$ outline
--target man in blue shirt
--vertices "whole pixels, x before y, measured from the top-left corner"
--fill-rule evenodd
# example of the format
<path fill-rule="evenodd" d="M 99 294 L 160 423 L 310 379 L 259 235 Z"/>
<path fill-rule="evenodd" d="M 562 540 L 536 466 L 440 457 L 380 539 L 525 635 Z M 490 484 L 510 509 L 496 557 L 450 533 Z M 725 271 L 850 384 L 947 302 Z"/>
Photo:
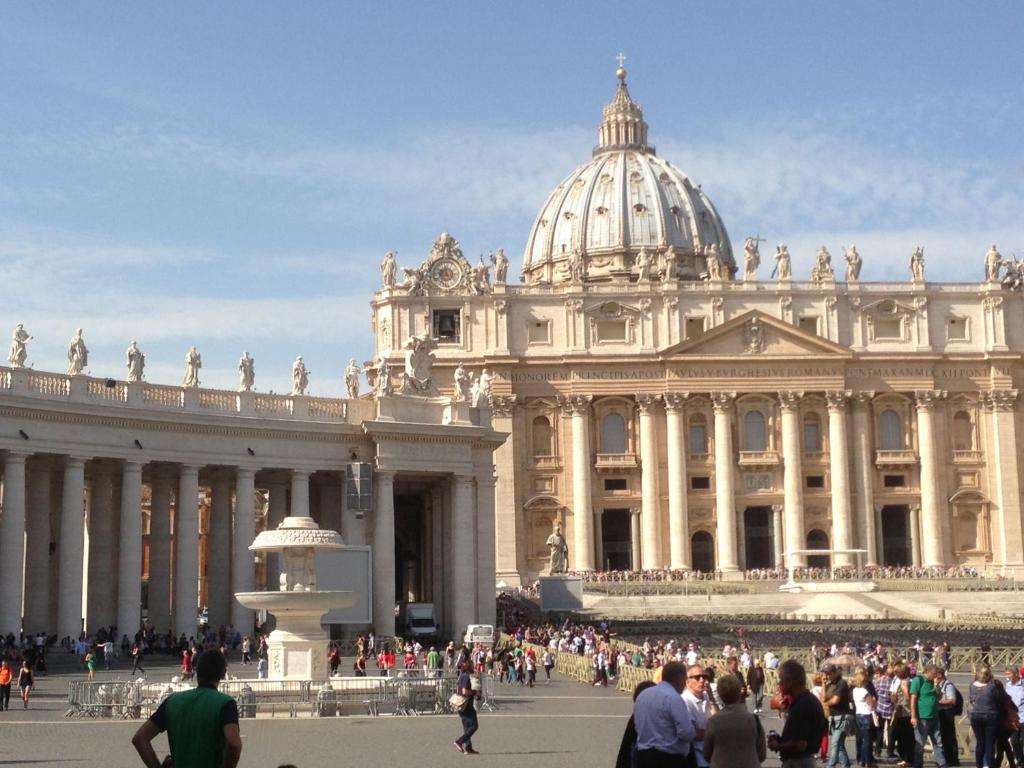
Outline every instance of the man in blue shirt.
<path fill-rule="evenodd" d="M 695 730 L 688 710 L 681 697 L 686 685 L 687 668 L 680 662 L 670 662 L 662 668 L 661 683 L 642 692 L 634 704 L 634 718 L 637 734 L 637 768 L 685 768 L 695 765 L 691 748 L 695 737 Z"/>
<path fill-rule="evenodd" d="M 1014 667 L 1007 667 L 1006 672 L 1007 679 L 1004 687 L 1006 692 L 1017 708 L 1021 723 L 1024 723 L 1024 680 L 1022 680 L 1018 669 Z M 1024 741 L 1022 741 L 1022 729 L 1019 728 L 1011 733 L 1010 740 L 1017 766 L 1024 766 Z"/>

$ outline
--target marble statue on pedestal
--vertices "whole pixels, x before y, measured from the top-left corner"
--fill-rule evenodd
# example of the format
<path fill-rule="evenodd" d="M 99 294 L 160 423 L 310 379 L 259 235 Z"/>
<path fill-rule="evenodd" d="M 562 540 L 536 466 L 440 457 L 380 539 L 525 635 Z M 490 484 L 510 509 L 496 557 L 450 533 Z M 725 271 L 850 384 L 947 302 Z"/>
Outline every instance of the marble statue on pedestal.
<path fill-rule="evenodd" d="M 919 246 L 914 249 L 910 258 L 909 267 L 910 267 L 912 282 L 919 283 L 925 281 L 923 248 Z"/>
<path fill-rule="evenodd" d="M 776 263 L 772 273 L 772 277 L 777 277 L 779 281 L 789 281 L 791 278 L 791 257 L 789 253 L 788 248 L 785 244 L 778 244 L 774 259 Z"/>
<path fill-rule="evenodd" d="M 716 244 L 712 244 L 705 249 L 705 258 L 708 280 L 715 281 L 720 281 L 722 278 L 722 267 L 718 249 Z"/>
<path fill-rule="evenodd" d="M 986 280 L 991 282 L 998 281 L 1000 268 L 1003 263 L 1003 259 L 995 244 L 992 244 L 985 256 L 985 270 Z"/>
<path fill-rule="evenodd" d="M 811 282 L 818 283 L 829 281 L 834 281 L 834 270 L 831 261 L 831 255 L 826 246 L 821 245 L 816 255 L 815 264 L 813 265 L 810 277 Z"/>
<path fill-rule="evenodd" d="M 479 264 L 472 269 L 472 275 L 471 288 L 473 293 L 477 295 L 484 295 L 491 292 L 489 269 L 484 263 L 482 254 L 479 258 Z"/>
<path fill-rule="evenodd" d="M 396 278 L 397 266 L 394 251 L 388 251 L 385 255 L 380 266 L 382 277 L 384 287 L 390 289 L 394 288 L 396 283 Z"/>
<path fill-rule="evenodd" d="M 357 365 L 355 357 L 349 360 L 344 372 L 344 379 L 348 398 L 355 399 L 359 397 L 361 368 Z"/>
<path fill-rule="evenodd" d="M 748 282 L 756 281 L 757 277 L 757 271 L 760 265 L 760 255 L 756 238 L 749 237 L 745 239 L 744 250 L 744 280 Z"/>
<path fill-rule="evenodd" d="M 309 377 L 310 373 L 304 364 L 302 356 L 298 356 L 293 364 L 292 373 L 292 380 L 293 384 L 292 391 L 292 395 L 306 395 L 309 383 Z"/>
<path fill-rule="evenodd" d="M 423 284 L 424 274 L 422 270 L 418 269 L 402 268 L 406 278 L 400 287 L 406 290 L 410 296 L 422 295 L 423 291 Z"/>
<path fill-rule="evenodd" d="M 489 407 L 492 390 L 492 381 L 493 377 L 485 366 L 475 382 L 471 393 L 470 404 L 475 407 Z"/>
<path fill-rule="evenodd" d="M 846 274 L 845 276 L 848 283 L 858 283 L 862 265 L 862 259 L 858 252 L 855 244 L 851 244 L 848 250 L 845 251 L 844 256 L 847 263 Z"/>
<path fill-rule="evenodd" d="M 68 362 L 68 375 L 80 375 L 84 370 L 88 363 L 88 350 L 84 342 L 82 329 L 78 328 L 75 333 L 70 342 L 67 354 Z"/>
<path fill-rule="evenodd" d="M 244 392 L 249 392 L 253 390 L 255 378 L 254 364 L 254 360 L 247 350 L 240 359 L 238 364 L 239 378 L 239 391 Z"/>
<path fill-rule="evenodd" d="M 374 366 L 375 372 L 373 387 L 374 394 L 378 397 L 390 396 L 394 394 L 394 389 L 391 377 L 390 365 L 384 357 L 379 357 L 376 365 Z"/>
<path fill-rule="evenodd" d="M 33 338 L 24 329 L 22 323 L 18 323 L 12 334 L 12 340 L 8 357 L 8 361 L 12 367 L 17 368 L 23 367 L 27 358 L 27 350 L 26 343 Z"/>
<path fill-rule="evenodd" d="M 673 246 L 669 246 L 665 251 L 663 264 L 664 266 L 663 279 L 667 281 L 676 279 L 678 272 L 678 260 L 679 254 Z"/>
<path fill-rule="evenodd" d="M 200 383 L 199 376 L 199 371 L 202 366 L 202 362 L 201 357 L 195 346 L 191 346 L 186 356 L 186 370 L 183 379 L 182 386 L 192 388 L 199 387 Z"/>
<path fill-rule="evenodd" d="M 583 281 L 585 277 L 583 257 L 578 249 L 574 249 L 569 258 L 568 263 L 569 280 L 573 281 Z"/>
<path fill-rule="evenodd" d="M 469 402 L 471 394 L 473 379 L 472 374 L 467 371 L 460 361 L 453 375 L 454 383 L 454 393 L 453 400 L 457 402 Z"/>
<path fill-rule="evenodd" d="M 494 270 L 494 283 L 498 285 L 506 284 L 507 273 L 509 261 L 504 252 L 504 248 L 498 248 L 496 252 L 491 254 L 490 257 Z"/>
<path fill-rule="evenodd" d="M 550 553 L 549 562 L 549 574 L 560 574 L 568 572 L 568 549 L 567 542 L 562 533 L 561 526 L 557 526 L 555 532 L 550 535 L 546 540 L 546 544 L 549 548 Z"/>
<path fill-rule="evenodd" d="M 145 362 L 145 355 L 138 347 L 136 341 L 133 340 L 126 351 L 127 379 L 128 382 L 141 382 L 143 378 Z"/>
<path fill-rule="evenodd" d="M 645 248 L 641 248 L 637 255 L 635 264 L 637 277 L 637 282 L 650 282 L 652 275 L 652 268 L 653 260 L 651 256 Z"/>
<path fill-rule="evenodd" d="M 436 396 L 437 392 L 432 380 L 432 367 L 435 357 L 431 350 L 433 349 L 433 340 L 426 336 L 419 336 L 413 335 L 405 345 L 405 362 L 402 377 L 402 395 Z"/>

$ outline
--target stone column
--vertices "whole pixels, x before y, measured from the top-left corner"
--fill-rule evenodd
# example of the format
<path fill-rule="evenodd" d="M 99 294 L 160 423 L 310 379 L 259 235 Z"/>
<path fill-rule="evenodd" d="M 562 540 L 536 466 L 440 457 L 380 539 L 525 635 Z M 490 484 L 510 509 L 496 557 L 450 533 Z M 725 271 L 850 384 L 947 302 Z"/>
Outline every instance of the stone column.
<path fill-rule="evenodd" d="M 669 515 L 669 560 L 671 569 L 689 569 L 691 565 L 688 542 L 688 508 L 686 458 L 687 453 L 684 408 L 687 393 L 667 393 L 665 397 L 667 440 Z"/>
<path fill-rule="evenodd" d="M 95 467 L 89 480 L 88 526 L 89 540 L 87 598 L 85 617 L 87 632 L 94 632 L 113 623 L 115 609 L 111 599 L 112 586 L 116 583 L 110 571 L 113 500 L 112 474 L 111 467 L 101 464 Z"/>
<path fill-rule="evenodd" d="M 373 622 L 378 637 L 384 639 L 395 635 L 395 619 L 394 615 L 396 587 L 395 536 L 394 517 L 394 472 L 384 471 L 377 471 L 374 476 L 375 503 L 373 513 L 372 568 L 373 594 Z"/>
<path fill-rule="evenodd" d="M 476 560 L 477 555 L 474 519 L 474 487 L 472 475 L 455 475 L 453 483 L 452 506 L 452 527 L 451 536 L 453 552 L 452 557 L 452 625 L 451 629 L 456 637 L 460 637 L 468 625 L 476 622 L 477 600 L 476 582 L 477 577 Z"/>
<path fill-rule="evenodd" d="M 84 473 L 85 459 L 70 456 L 65 459 L 59 547 L 60 568 L 59 573 L 58 614 L 58 631 L 59 639 L 66 637 L 77 639 L 82 630 L 83 608 L 84 513 Z"/>
<path fill-rule="evenodd" d="M 639 570 L 641 561 L 640 552 L 641 527 L 640 522 L 640 509 L 630 509 L 631 553 L 631 568 L 634 570 Z"/>
<path fill-rule="evenodd" d="M 1016 404 L 1019 392 L 1013 388 L 982 393 L 986 408 L 991 410 L 992 441 L 993 451 L 990 455 L 995 467 L 994 500 L 997 506 L 997 515 L 1000 546 L 996 554 L 996 561 L 1016 573 L 1024 566 L 1024 535 L 1022 529 L 1021 491 L 1018 472 L 1018 463 L 1021 450 L 1016 433 Z"/>
<path fill-rule="evenodd" d="M 873 504 L 873 514 L 875 522 L 875 540 L 877 559 L 878 565 L 886 565 L 885 558 L 885 554 L 882 519 L 882 511 L 885 505 L 879 504 Z"/>
<path fill-rule="evenodd" d="M 26 453 L 8 453 L 4 460 L 3 487 L 3 513 L 0 517 L 0 629 L 4 634 L 11 633 L 17 638 L 22 627 L 22 615 L 24 584 L 24 552 L 26 509 Z"/>
<path fill-rule="evenodd" d="M 266 526 L 268 530 L 275 530 L 288 514 L 288 486 L 286 482 L 278 477 L 268 482 L 268 506 Z M 265 553 L 265 570 L 266 588 L 270 590 L 277 590 L 279 586 L 280 564 L 280 555 L 276 553 Z"/>
<path fill-rule="evenodd" d="M 294 517 L 306 517 L 310 516 L 309 494 L 309 482 L 310 472 L 299 470 L 293 470 L 291 474 L 291 506 L 289 514 Z"/>
<path fill-rule="evenodd" d="M 28 501 L 26 512 L 26 550 L 25 593 L 29 598 L 25 601 L 23 623 L 26 634 L 44 631 L 49 635 L 53 630 L 50 621 L 51 594 L 50 581 L 51 502 L 51 465 L 49 459 L 36 457 L 29 476 Z"/>
<path fill-rule="evenodd" d="M 477 491 L 476 515 L 477 575 L 478 592 L 477 601 L 477 616 L 479 623 L 495 625 L 496 621 L 496 607 L 495 522 L 495 481 L 494 468 L 489 466 L 476 475 Z"/>
<path fill-rule="evenodd" d="M 506 441 L 495 450 L 494 457 L 496 476 L 495 502 L 496 546 L 496 573 L 498 578 L 513 586 L 521 585 L 524 577 L 526 541 L 523 516 L 520 511 L 516 496 L 516 449 L 520 439 L 514 426 L 516 413 L 516 395 L 492 395 L 491 400 L 493 430 L 509 434 Z"/>
<path fill-rule="evenodd" d="M 604 570 L 603 524 L 603 519 L 604 509 L 596 509 L 593 511 L 594 519 L 593 523 L 594 527 L 595 553 L 594 551 L 596 570 Z"/>
<path fill-rule="evenodd" d="M 783 537 L 783 528 L 782 515 L 784 507 L 780 504 L 772 505 L 772 532 L 773 554 L 773 568 L 780 569 L 784 568 Z"/>
<path fill-rule="evenodd" d="M 232 556 L 231 523 L 232 477 L 221 470 L 212 478 L 211 491 L 210 526 L 207 541 L 206 582 L 207 586 L 207 603 L 210 626 L 216 628 L 230 622 L 232 596 L 231 578 Z"/>
<path fill-rule="evenodd" d="M 572 569 L 582 571 L 594 570 L 594 549 L 591 482 L 593 469 L 591 461 L 589 427 L 591 395 L 575 395 L 564 400 L 565 412 L 571 415 L 572 430 L 573 528 Z"/>
<path fill-rule="evenodd" d="M 197 628 L 199 584 L 198 578 L 199 506 L 198 467 L 193 465 L 181 465 L 179 477 L 179 490 L 176 501 L 175 518 L 174 552 L 175 556 L 173 625 L 175 636 L 184 633 L 187 637 L 195 634 Z"/>
<path fill-rule="evenodd" d="M 807 562 L 805 555 L 789 555 L 790 552 L 806 548 L 804 526 L 802 455 L 800 435 L 799 402 L 803 395 L 802 392 L 783 391 L 779 393 L 781 416 L 784 471 L 784 534 L 786 566 L 805 567 Z"/>
<path fill-rule="evenodd" d="M 641 514 L 642 544 L 642 569 L 661 569 L 665 564 L 661 551 L 660 490 L 658 442 L 657 435 L 657 407 L 660 396 L 651 394 L 641 394 L 636 396 L 639 414 L 642 508 Z"/>
<path fill-rule="evenodd" d="M 911 538 L 911 551 L 912 565 L 915 567 L 921 567 L 922 563 L 922 554 L 920 528 L 921 522 L 921 505 L 917 504 L 911 504 L 908 509 L 908 526 Z"/>
<path fill-rule="evenodd" d="M 233 520 L 233 535 L 231 565 L 231 589 L 235 592 L 247 592 L 255 590 L 255 563 L 254 554 L 248 549 L 255 537 L 255 471 L 250 468 L 240 467 L 236 470 L 235 485 L 235 506 Z M 232 598 L 231 603 L 231 621 L 235 628 L 244 634 L 252 631 L 254 624 L 254 611 L 244 607 Z"/>
<path fill-rule="evenodd" d="M 717 546 L 716 569 L 725 572 L 739 571 L 738 560 L 737 533 L 735 525 L 734 456 L 732 433 L 732 416 L 735 393 L 713 392 L 711 396 L 714 406 L 716 495 L 716 526 Z"/>
<path fill-rule="evenodd" d="M 118 559 L 117 624 L 119 635 L 127 634 L 130 640 L 141 625 L 141 587 L 143 554 L 142 539 L 142 463 L 127 461 L 123 465 L 121 478 L 120 543 Z"/>
<path fill-rule="evenodd" d="M 171 569 L 171 520 L 170 516 L 172 489 L 171 478 L 166 467 L 158 467 L 153 470 L 151 478 L 151 504 L 150 511 L 148 603 L 148 622 L 160 634 L 165 634 L 171 627 L 170 603 Z"/>
<path fill-rule="evenodd" d="M 853 524 L 851 510 L 850 487 L 846 416 L 847 404 L 851 393 L 844 391 L 826 392 L 829 418 L 829 445 L 831 485 L 832 531 L 832 548 L 837 549 L 853 549 Z M 834 556 L 833 561 L 836 566 L 851 566 L 857 564 L 857 559 L 853 554 L 840 554 Z"/>
<path fill-rule="evenodd" d="M 945 396 L 945 392 L 937 390 L 923 390 L 915 393 L 917 404 L 917 418 L 921 483 L 921 530 L 922 544 L 921 553 L 924 567 L 943 566 L 942 526 L 941 515 L 945 514 L 948 505 L 941 497 L 938 474 L 939 470 L 939 460 L 937 454 L 934 411 L 936 403 Z"/>
<path fill-rule="evenodd" d="M 873 494 L 874 472 L 874 451 L 872 437 L 871 401 L 875 392 L 863 391 L 854 394 L 853 425 L 853 448 L 854 480 L 856 491 L 857 528 L 860 532 L 859 546 L 867 550 L 865 565 L 870 566 L 878 565 L 881 561 L 882 553 L 877 544 L 878 532 Z"/>

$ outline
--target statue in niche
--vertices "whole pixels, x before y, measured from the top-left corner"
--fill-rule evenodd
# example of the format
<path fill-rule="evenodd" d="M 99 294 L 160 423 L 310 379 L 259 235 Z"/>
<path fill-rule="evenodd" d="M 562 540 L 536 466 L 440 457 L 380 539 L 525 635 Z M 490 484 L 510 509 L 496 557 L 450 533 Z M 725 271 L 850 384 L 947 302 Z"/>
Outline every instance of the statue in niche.
<path fill-rule="evenodd" d="M 765 345 L 764 329 L 759 319 L 754 316 L 744 330 L 743 339 L 745 353 L 752 354 L 758 354 L 764 351 Z"/>
<path fill-rule="evenodd" d="M 457 367 L 454 373 L 454 393 L 453 400 L 456 402 L 469 402 L 473 383 L 473 376 L 465 369 L 464 364 L 460 362 Z"/>
<path fill-rule="evenodd" d="M 394 394 L 394 390 L 391 375 L 390 365 L 384 356 L 380 356 L 374 368 L 375 374 L 374 373 L 373 389 L 375 396 L 380 397 L 390 396 Z"/>
<path fill-rule="evenodd" d="M 432 351 L 434 345 L 433 340 L 426 336 L 419 336 L 413 335 L 405 345 L 405 364 L 402 379 L 402 394 L 429 396 L 436 396 L 437 393 L 432 381 L 432 367 L 435 357 Z"/>
<path fill-rule="evenodd" d="M 722 266 L 717 245 L 712 244 L 705 247 L 705 258 L 707 270 L 708 280 L 715 281 L 720 281 L 722 278 Z"/>
<path fill-rule="evenodd" d="M 551 535 L 546 539 L 546 544 L 549 548 L 549 574 L 562 574 L 568 572 L 568 549 L 567 542 L 562 532 L 560 524 Z"/>
<path fill-rule="evenodd" d="M 8 361 L 12 368 L 23 368 L 27 358 L 27 342 L 33 338 L 32 336 L 25 331 L 22 323 L 18 323 L 12 333 L 12 340 L 9 352 Z"/>
<path fill-rule="evenodd" d="M 126 363 L 128 371 L 127 378 L 127 382 L 141 382 L 143 378 L 145 362 L 145 355 L 138 347 L 136 341 L 133 340 L 126 351 Z"/>
<path fill-rule="evenodd" d="M 506 283 L 507 273 L 509 261 L 506 256 L 503 248 L 499 248 L 489 256 L 494 269 L 494 281 L 496 285 L 501 285 Z"/>
<path fill-rule="evenodd" d="M 1003 263 L 1003 259 L 995 244 L 992 244 L 985 256 L 985 267 L 986 281 L 994 282 L 999 280 L 999 276 L 1000 268 Z"/>
<path fill-rule="evenodd" d="M 292 391 L 292 395 L 306 395 L 309 384 L 309 378 L 310 372 L 304 364 L 302 356 L 298 356 L 293 364 L 292 373 L 292 378 L 293 384 Z"/>
<path fill-rule="evenodd" d="M 923 248 L 917 245 L 914 249 L 910 258 L 909 267 L 910 267 L 912 282 L 919 283 L 925 281 Z"/>
<path fill-rule="evenodd" d="M 68 363 L 68 375 L 80 375 L 88 364 L 88 350 L 84 342 L 82 328 L 77 328 L 75 334 L 71 339 L 67 353 Z"/>
<path fill-rule="evenodd" d="M 355 357 L 349 360 L 344 372 L 344 380 L 348 398 L 355 399 L 359 397 L 361 368 L 357 365 Z"/>
<path fill-rule="evenodd" d="M 788 248 L 785 244 L 778 244 L 774 259 L 776 263 L 771 276 L 777 277 L 779 281 L 789 281 L 791 278 L 791 259 Z"/>
<path fill-rule="evenodd" d="M 746 237 L 744 247 L 744 280 L 748 282 L 756 281 L 757 277 L 757 271 L 760 265 L 760 257 L 757 239 L 750 237 Z"/>
<path fill-rule="evenodd" d="M 812 283 L 819 283 L 834 280 L 834 271 L 831 261 L 831 255 L 825 245 L 821 245 L 816 255 L 815 263 L 812 268 L 810 278 Z"/>
<path fill-rule="evenodd" d="M 641 248 L 637 255 L 635 264 L 637 277 L 637 282 L 649 282 L 652 278 L 652 274 L 653 258 L 645 248 Z"/>
<path fill-rule="evenodd" d="M 491 289 L 489 273 L 489 267 L 486 266 L 481 255 L 477 266 L 473 267 L 471 287 L 474 294 L 479 295 L 484 295 L 490 293 Z"/>
<path fill-rule="evenodd" d="M 255 380 L 254 359 L 247 350 L 240 359 L 238 364 L 239 378 L 239 391 L 244 392 L 251 392 L 254 387 Z"/>
<path fill-rule="evenodd" d="M 858 283 L 862 265 L 862 259 L 858 252 L 855 244 L 851 244 L 849 248 L 843 253 L 847 264 L 845 277 L 848 283 Z"/>
<path fill-rule="evenodd" d="M 396 286 L 396 277 L 397 267 L 395 255 L 394 251 L 388 251 L 383 258 L 380 267 L 382 275 L 383 285 L 385 288 L 392 289 Z"/>
<path fill-rule="evenodd" d="M 202 366 L 202 362 L 201 357 L 195 346 L 191 346 L 186 355 L 186 369 L 182 383 L 182 387 L 192 388 L 196 388 L 200 386 L 199 371 Z"/>

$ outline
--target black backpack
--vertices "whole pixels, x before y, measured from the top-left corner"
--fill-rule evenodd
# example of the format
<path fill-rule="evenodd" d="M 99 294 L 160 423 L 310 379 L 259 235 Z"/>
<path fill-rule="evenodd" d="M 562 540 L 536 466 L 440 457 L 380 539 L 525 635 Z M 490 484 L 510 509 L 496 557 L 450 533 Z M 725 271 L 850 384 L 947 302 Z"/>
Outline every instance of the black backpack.
<path fill-rule="evenodd" d="M 953 707 L 953 714 L 958 717 L 963 715 L 964 709 L 964 700 L 960 690 L 954 687 L 955 695 L 955 703 Z"/>

